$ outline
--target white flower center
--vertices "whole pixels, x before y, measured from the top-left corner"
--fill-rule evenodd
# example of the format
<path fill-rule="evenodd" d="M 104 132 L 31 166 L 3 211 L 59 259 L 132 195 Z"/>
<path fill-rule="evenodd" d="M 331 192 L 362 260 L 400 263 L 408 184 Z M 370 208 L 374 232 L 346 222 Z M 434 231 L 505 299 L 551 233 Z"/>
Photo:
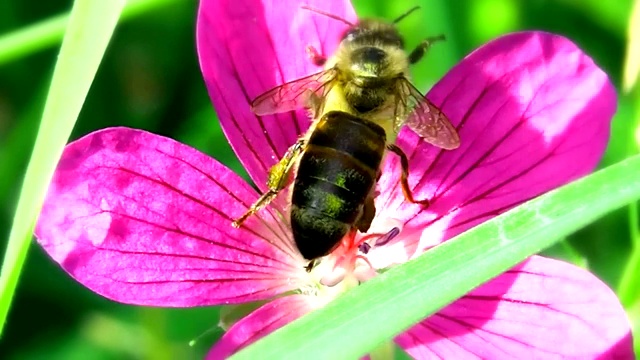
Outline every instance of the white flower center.
<path fill-rule="evenodd" d="M 345 236 L 338 248 L 328 255 L 322 258 L 319 263 L 310 272 L 312 283 L 307 288 L 301 289 L 301 292 L 318 298 L 318 306 L 322 306 L 344 292 L 377 275 L 377 271 L 371 264 L 367 255 L 373 247 L 387 244 L 400 233 L 400 228 L 395 223 L 384 232 L 363 234 L 354 232 Z"/>

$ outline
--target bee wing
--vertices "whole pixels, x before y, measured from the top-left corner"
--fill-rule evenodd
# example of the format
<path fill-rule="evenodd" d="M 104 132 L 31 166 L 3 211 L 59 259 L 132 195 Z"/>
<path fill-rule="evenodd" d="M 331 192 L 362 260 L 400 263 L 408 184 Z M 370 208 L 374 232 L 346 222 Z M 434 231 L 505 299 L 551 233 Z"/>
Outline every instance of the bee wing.
<path fill-rule="evenodd" d="M 398 96 L 399 101 L 404 108 L 399 110 L 404 111 L 403 115 L 398 116 L 399 122 L 398 127 L 404 123 L 417 134 L 425 140 L 435 146 L 449 150 L 457 148 L 460 144 L 460 140 L 456 130 L 444 113 L 435 105 L 425 97 L 411 84 L 409 80 L 402 81 L 400 93 Z"/>
<path fill-rule="evenodd" d="M 285 112 L 309 107 L 309 96 L 313 93 L 323 98 L 326 85 L 330 83 L 335 77 L 336 73 L 335 69 L 328 69 L 312 75 L 291 81 L 276 87 L 260 95 L 252 101 L 251 107 L 253 112 L 257 115 L 266 115 Z"/>

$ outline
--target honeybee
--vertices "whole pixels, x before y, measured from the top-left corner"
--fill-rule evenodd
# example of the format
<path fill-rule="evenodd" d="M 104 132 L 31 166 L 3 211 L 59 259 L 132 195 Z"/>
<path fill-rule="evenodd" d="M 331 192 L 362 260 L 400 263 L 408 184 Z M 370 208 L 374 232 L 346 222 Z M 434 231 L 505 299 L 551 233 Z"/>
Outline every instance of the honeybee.
<path fill-rule="evenodd" d="M 237 228 L 250 216 L 268 204 L 283 189 L 288 186 L 295 171 L 289 218 L 295 243 L 304 258 L 311 261 L 306 270 L 311 269 L 316 259 L 326 255 L 335 249 L 346 234 L 351 231 L 367 232 L 375 215 L 374 189 L 381 172 L 382 160 L 388 150 L 400 156 L 402 169 L 400 184 L 406 199 L 410 202 L 428 206 L 428 199 L 415 200 L 408 184 L 408 158 L 395 142 L 399 129 L 405 124 L 427 142 L 444 149 L 456 149 L 460 143 L 457 131 L 440 109 L 423 96 L 409 80 L 409 65 L 419 61 L 433 42 L 443 40 L 442 36 L 427 38 L 408 54 L 404 49 L 404 41 L 396 28 L 396 23 L 418 8 L 413 8 L 390 23 L 374 19 L 364 19 L 354 24 L 333 15 L 306 7 L 304 8 L 349 24 L 334 55 L 328 59 L 321 56 L 311 46 L 306 50 L 314 63 L 325 66 L 323 71 L 278 86 L 257 97 L 250 106 L 256 115 L 265 115 L 307 108 L 314 119 L 307 133 L 291 146 L 281 160 L 271 168 L 267 184 L 269 189 L 233 225 Z"/>

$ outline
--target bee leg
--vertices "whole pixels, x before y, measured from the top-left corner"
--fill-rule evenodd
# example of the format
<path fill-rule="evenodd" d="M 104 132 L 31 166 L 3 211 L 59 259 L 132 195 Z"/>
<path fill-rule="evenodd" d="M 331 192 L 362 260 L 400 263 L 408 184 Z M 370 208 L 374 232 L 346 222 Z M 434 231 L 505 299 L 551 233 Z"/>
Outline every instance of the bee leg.
<path fill-rule="evenodd" d="M 366 233 L 369 229 L 375 215 L 376 210 L 375 207 L 374 199 L 372 196 L 368 196 L 364 203 L 362 212 L 359 218 L 355 224 L 355 228 L 362 233 Z"/>
<path fill-rule="evenodd" d="M 444 35 L 438 35 L 440 36 L 429 37 L 425 39 L 410 53 L 408 57 L 411 64 L 418 62 L 425 54 L 427 50 L 434 42 L 446 40 Z"/>
<path fill-rule="evenodd" d="M 412 203 L 420 204 L 425 206 L 429 205 L 429 199 L 418 200 L 414 199 L 412 192 L 409 187 L 408 182 L 409 165 L 407 156 L 399 147 L 393 144 L 390 144 L 386 146 L 388 150 L 391 151 L 400 157 L 402 170 L 401 177 L 400 181 L 402 190 L 406 200 Z"/>
<path fill-rule="evenodd" d="M 300 139 L 288 149 L 283 158 L 270 169 L 267 184 L 269 190 L 265 193 L 240 217 L 232 222 L 232 226 L 237 228 L 241 226 L 246 219 L 270 203 L 277 195 L 281 190 L 285 188 L 290 181 L 290 175 L 296 160 L 303 150 L 305 143 L 304 139 Z"/>
<path fill-rule="evenodd" d="M 366 233 L 369 229 L 375 215 L 376 210 L 373 196 L 368 196 L 365 200 L 361 214 L 354 226 L 356 229 L 362 233 Z M 361 252 L 365 254 L 369 251 L 371 247 L 366 241 L 370 238 L 376 235 L 368 234 L 359 239 L 356 245 Z"/>
<path fill-rule="evenodd" d="M 326 57 L 320 54 L 316 48 L 311 45 L 310 45 L 305 48 L 307 55 L 312 63 L 317 66 L 322 66 L 326 63 L 327 59 Z"/>
<path fill-rule="evenodd" d="M 307 273 L 310 273 L 315 266 L 318 265 L 319 261 L 318 259 L 314 259 L 310 261 L 304 268 Z"/>

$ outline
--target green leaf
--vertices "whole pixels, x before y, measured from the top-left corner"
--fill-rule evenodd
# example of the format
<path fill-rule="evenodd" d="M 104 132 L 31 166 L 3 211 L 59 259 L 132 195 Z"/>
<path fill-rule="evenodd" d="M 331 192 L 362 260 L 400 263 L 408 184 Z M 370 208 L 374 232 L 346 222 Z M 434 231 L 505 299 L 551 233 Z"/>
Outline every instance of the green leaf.
<path fill-rule="evenodd" d="M 4 326 L 6 318 L 20 273 L 32 238 L 33 227 L 55 167 L 74 125 L 126 0 L 95 1 L 91 0 L 75 0 L 53 75 L 40 126 L 22 187 L 0 277 L 0 332 Z"/>
<path fill-rule="evenodd" d="M 457 299 L 476 287 L 607 213 L 640 197 L 640 156 L 635 156 L 533 200 L 478 226 L 431 250 L 414 260 L 394 268 L 346 293 L 322 309 L 302 317 L 235 355 L 234 359 L 274 358 L 309 359 L 357 358 Z"/>

